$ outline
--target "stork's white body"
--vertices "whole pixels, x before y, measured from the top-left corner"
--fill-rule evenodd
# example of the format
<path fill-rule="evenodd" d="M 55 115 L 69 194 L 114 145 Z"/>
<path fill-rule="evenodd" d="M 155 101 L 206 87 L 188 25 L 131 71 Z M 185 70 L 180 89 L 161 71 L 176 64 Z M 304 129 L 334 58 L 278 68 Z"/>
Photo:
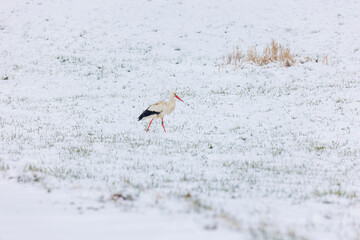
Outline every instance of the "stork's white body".
<path fill-rule="evenodd" d="M 151 105 L 139 116 L 138 120 L 152 119 L 149 124 L 149 126 L 147 130 L 148 131 L 151 124 L 154 119 L 158 119 L 161 118 L 162 120 L 162 125 L 166 133 L 165 128 L 163 124 L 163 119 L 166 114 L 171 114 L 174 110 L 176 105 L 175 98 L 175 97 L 182 101 L 173 91 L 169 95 L 169 102 L 164 101 L 160 101 Z"/>
<path fill-rule="evenodd" d="M 163 118 L 166 114 L 170 114 L 174 111 L 176 104 L 174 97 L 170 97 L 170 101 L 168 102 L 164 101 L 160 101 L 149 106 L 147 110 L 154 112 L 159 112 L 159 114 L 154 114 L 147 116 L 143 118 L 144 120 L 147 119 L 151 118 L 154 119 Z"/>

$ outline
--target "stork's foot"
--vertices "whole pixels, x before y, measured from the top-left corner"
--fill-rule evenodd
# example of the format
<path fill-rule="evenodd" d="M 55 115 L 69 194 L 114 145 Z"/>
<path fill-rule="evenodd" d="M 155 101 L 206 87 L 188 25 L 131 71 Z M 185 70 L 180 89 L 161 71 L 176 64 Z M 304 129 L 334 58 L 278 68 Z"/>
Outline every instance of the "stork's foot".
<path fill-rule="evenodd" d="M 166 131 L 164 125 L 163 118 L 162 119 L 162 126 L 164 130 L 165 133 Z"/>

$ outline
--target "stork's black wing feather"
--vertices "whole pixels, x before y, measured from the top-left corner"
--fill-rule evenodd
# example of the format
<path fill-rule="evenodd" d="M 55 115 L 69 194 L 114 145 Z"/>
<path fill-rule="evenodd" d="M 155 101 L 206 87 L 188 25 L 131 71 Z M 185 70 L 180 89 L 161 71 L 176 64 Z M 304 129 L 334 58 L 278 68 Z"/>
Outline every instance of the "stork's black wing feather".
<path fill-rule="evenodd" d="M 146 110 L 138 117 L 138 121 L 142 120 L 143 118 L 149 116 L 153 115 L 157 115 L 161 113 L 159 112 L 154 111 Z"/>

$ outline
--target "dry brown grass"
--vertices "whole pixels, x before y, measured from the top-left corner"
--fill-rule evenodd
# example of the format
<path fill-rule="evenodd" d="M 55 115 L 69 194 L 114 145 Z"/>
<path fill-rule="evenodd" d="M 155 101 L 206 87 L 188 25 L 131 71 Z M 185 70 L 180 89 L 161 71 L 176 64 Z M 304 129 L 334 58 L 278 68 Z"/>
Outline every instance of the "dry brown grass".
<path fill-rule="evenodd" d="M 326 65 L 329 65 L 328 57 L 329 56 L 324 54 L 323 56 L 322 63 Z"/>
<path fill-rule="evenodd" d="M 227 65 L 232 65 L 236 68 L 240 66 L 241 64 L 245 63 L 249 63 L 261 66 L 267 65 L 271 63 L 279 64 L 281 66 L 289 67 L 293 65 L 298 62 L 302 63 L 309 62 L 319 62 L 320 58 L 305 57 L 305 60 L 296 60 L 295 56 L 291 52 L 289 48 L 285 47 L 278 43 L 273 39 L 269 45 L 268 43 L 261 54 L 259 54 L 255 46 L 251 47 L 247 50 L 246 54 L 243 54 L 238 46 L 234 47 L 233 51 L 226 56 L 223 57 L 224 63 L 222 66 Z M 324 55 L 321 62 L 324 64 L 328 65 L 328 56 Z"/>
<path fill-rule="evenodd" d="M 262 54 L 259 54 L 256 49 L 256 47 L 253 47 L 247 50 L 247 60 L 250 62 L 260 66 L 266 65 L 270 63 L 279 63 L 284 66 L 292 66 L 295 62 L 293 55 L 291 53 L 289 48 L 286 48 L 281 45 L 273 40 L 272 41 L 272 42 L 265 47 Z"/>
<path fill-rule="evenodd" d="M 239 47 L 235 47 L 237 48 L 234 48 L 232 53 L 230 53 L 227 55 L 226 64 L 230 65 L 234 65 L 236 66 L 240 65 L 242 60 L 244 57 L 241 52 L 240 48 Z"/>

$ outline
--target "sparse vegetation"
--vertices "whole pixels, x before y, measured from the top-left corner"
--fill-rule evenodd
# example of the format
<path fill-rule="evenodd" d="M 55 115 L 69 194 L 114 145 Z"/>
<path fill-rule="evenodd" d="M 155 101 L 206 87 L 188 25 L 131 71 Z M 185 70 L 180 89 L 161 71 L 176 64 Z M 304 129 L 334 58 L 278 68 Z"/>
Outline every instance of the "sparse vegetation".
<path fill-rule="evenodd" d="M 121 200 L 126 201 L 130 201 L 134 200 L 132 196 L 129 194 L 125 195 L 121 193 L 114 193 L 116 194 L 112 194 L 110 199 L 113 201 L 117 202 L 117 201 Z"/>
<path fill-rule="evenodd" d="M 9 170 L 9 165 L 8 165 L 4 163 L 0 163 L 0 171 L 5 172 Z"/>
<path fill-rule="evenodd" d="M 280 44 L 272 40 L 272 42 L 265 47 L 262 54 L 258 53 L 255 46 L 248 49 L 247 54 L 247 61 L 260 66 L 266 65 L 270 63 L 279 63 L 280 65 L 288 67 L 293 65 L 295 62 L 293 55 L 292 53 L 291 55 L 290 49 L 284 47 Z"/>
<path fill-rule="evenodd" d="M 274 40 L 272 40 L 270 44 L 267 44 L 262 53 L 258 53 L 256 46 L 253 46 L 247 49 L 246 53 L 243 53 L 239 46 L 234 47 L 232 52 L 223 57 L 223 62 L 221 66 L 230 65 L 238 68 L 244 64 L 248 63 L 256 65 L 261 66 L 267 65 L 271 63 L 277 64 L 286 67 L 290 67 L 297 63 L 313 62 L 317 62 L 321 61 L 324 65 L 329 65 L 328 56 L 324 54 L 322 58 L 317 57 L 317 58 L 308 57 L 308 56 L 301 60 L 300 57 L 293 54 L 288 47 L 285 47 L 279 43 Z"/>
<path fill-rule="evenodd" d="M 324 190 L 316 190 L 314 191 L 314 195 L 318 197 L 327 197 L 329 196 L 342 197 L 350 199 L 358 199 L 358 196 L 356 192 L 348 192 L 343 190 L 339 187 L 338 187 L 334 189 Z"/>
<path fill-rule="evenodd" d="M 203 203 L 199 198 L 194 197 L 189 193 L 186 194 L 181 197 L 184 198 L 189 204 L 190 202 L 189 210 L 197 212 L 207 211 L 212 210 L 212 207 L 208 205 Z"/>

